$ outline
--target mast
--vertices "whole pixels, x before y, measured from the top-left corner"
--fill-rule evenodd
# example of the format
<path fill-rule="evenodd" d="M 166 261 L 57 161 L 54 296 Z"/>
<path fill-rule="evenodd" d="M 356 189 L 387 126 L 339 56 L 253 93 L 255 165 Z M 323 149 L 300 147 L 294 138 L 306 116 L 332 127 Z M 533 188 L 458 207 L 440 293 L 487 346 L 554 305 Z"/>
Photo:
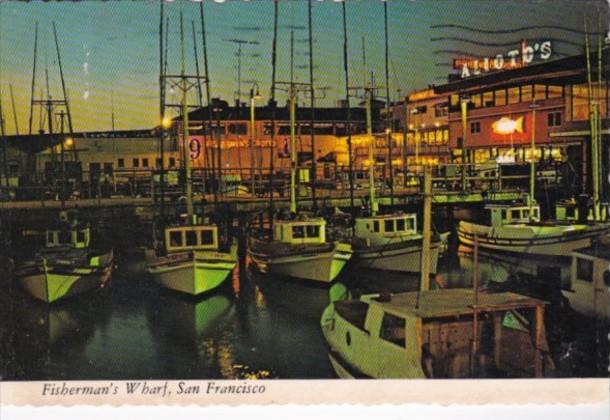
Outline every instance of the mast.
<path fill-rule="evenodd" d="M 73 140 L 72 148 L 75 162 L 77 161 L 76 142 L 73 136 L 73 127 L 70 108 L 67 93 L 60 53 L 55 22 L 53 22 L 53 31 L 56 48 L 57 57 L 59 69 L 62 88 L 64 106 L 65 106 L 68 124 L 69 133 Z"/>
<path fill-rule="evenodd" d="M 1 90 L 0 93 L 0 137 L 2 140 L 2 150 L 3 170 L 3 174 L 6 188 L 10 187 L 9 186 L 8 171 L 7 148 L 7 144 L 8 140 L 6 136 L 3 112 L 2 105 Z"/>
<path fill-rule="evenodd" d="M 182 102 L 183 124 L 183 134 L 182 145 L 185 151 L 184 155 L 185 159 L 186 191 L 187 205 L 188 223 L 193 225 L 194 219 L 194 215 L 192 197 L 192 180 L 190 156 L 188 152 L 189 128 L 189 123 L 187 97 L 187 78 L 185 72 L 184 32 L 182 4 L 181 2 L 180 19 L 180 31 L 181 53 L 181 74 L 180 72 L 183 95 Z"/>
<path fill-rule="evenodd" d="M 202 91 L 201 80 L 199 79 L 200 75 L 199 61 L 198 56 L 196 37 L 195 25 L 193 20 L 191 21 L 192 31 L 193 43 L 195 62 L 195 66 L 197 78 L 198 103 L 201 108 L 203 106 L 202 97 L 203 96 Z"/>
<path fill-rule="evenodd" d="M 383 1 L 384 9 L 385 47 L 385 73 L 386 95 L 386 130 L 388 153 L 387 159 L 388 159 L 389 178 L 390 188 L 390 204 L 394 205 L 394 181 L 392 161 L 392 128 L 390 112 L 390 98 L 389 75 L 389 52 L 388 29 L 388 1 Z"/>
<path fill-rule="evenodd" d="M 12 84 L 9 84 L 9 88 L 11 99 L 13 115 L 14 119 L 15 131 L 18 136 L 19 134 L 19 128 L 17 114 L 15 103 L 14 95 L 13 92 L 13 88 Z"/>
<path fill-rule="evenodd" d="M 274 22 L 272 48 L 272 70 L 271 93 L 271 98 L 270 102 L 271 110 L 271 140 L 269 148 L 270 161 L 269 184 L 269 219 L 271 231 L 273 229 L 274 203 L 273 198 L 274 190 L 273 186 L 274 180 L 274 164 L 276 128 L 275 126 L 276 108 L 275 94 L 276 92 L 276 73 L 277 51 L 277 40 L 278 18 L 279 11 L 278 4 L 278 0 L 274 0 Z"/>
<path fill-rule="evenodd" d="M 294 81 L 294 73 L 293 69 L 294 63 L 294 31 L 291 29 L 290 42 L 290 85 L 289 89 L 290 121 L 290 152 L 291 156 L 290 177 L 290 212 L 295 215 L 297 211 L 296 198 L 296 177 L 297 161 L 296 138 L 295 124 L 296 104 L 295 105 L 296 95 Z"/>
<path fill-rule="evenodd" d="M 313 68 L 313 51 L 312 28 L 312 0 L 308 0 L 308 28 L 309 34 L 308 38 L 309 44 L 309 65 L 310 87 L 310 100 L 311 116 L 310 121 L 311 139 L 312 161 L 312 173 L 311 177 L 312 195 L 313 210 L 315 213 L 317 209 L 316 190 L 317 166 L 316 148 L 314 131 L 315 113 L 314 81 Z"/>
<path fill-rule="evenodd" d="M 369 171 L 369 183 L 370 213 L 374 216 L 378 210 L 378 206 L 375 195 L 375 180 L 374 176 L 375 160 L 375 139 L 372 133 L 372 87 L 365 87 L 366 114 L 367 136 L 369 145 L 368 149 Z"/>
<path fill-rule="evenodd" d="M 206 88 L 206 99 L 208 111 L 208 125 L 204 132 L 204 148 L 206 152 L 206 158 L 207 156 L 207 145 L 208 133 L 212 133 L 212 127 L 213 121 L 211 99 L 210 91 L 211 89 L 209 76 L 209 72 L 207 48 L 203 2 L 200 2 L 200 17 L 202 29 L 202 41 L 204 61 L 204 73 Z M 213 167 L 214 165 L 213 159 L 210 159 L 212 168 L 210 180 L 214 183 L 215 179 Z M 214 200 L 217 207 L 218 204 L 218 195 L 217 188 L 214 188 Z"/>
<path fill-rule="evenodd" d="M 164 17 L 164 6 L 165 0 L 160 0 L 159 40 L 159 85 L 160 101 L 159 116 L 160 126 L 159 147 L 159 151 L 161 163 L 160 168 L 160 212 L 161 220 L 163 220 L 165 216 L 165 166 L 164 145 L 166 133 L 165 106 L 165 73 L 165 63 L 167 62 L 166 49 L 164 52 L 164 33 L 163 29 Z M 114 115 L 113 117 L 113 132 L 114 130 Z"/>
<path fill-rule="evenodd" d="M 29 120 L 29 134 L 32 135 L 32 126 L 33 120 L 35 91 L 36 69 L 37 58 L 38 30 L 38 20 L 35 23 L 35 35 L 34 50 L 33 67 L 31 87 L 30 115 Z"/>
<path fill-rule="evenodd" d="M 353 171 L 353 154 L 352 149 L 351 126 L 351 110 L 350 105 L 349 82 L 348 59 L 348 41 L 347 34 L 346 11 L 346 2 L 342 1 L 342 14 L 344 38 L 343 50 L 345 81 L 347 114 L 346 117 L 347 121 L 346 124 L 348 151 L 348 170 L 350 197 L 350 206 L 352 217 L 354 216 L 354 194 Z"/>
<path fill-rule="evenodd" d="M 599 166 L 598 168 L 599 159 L 598 155 L 599 153 L 597 140 L 598 136 L 598 125 L 597 121 L 598 115 L 597 101 L 593 100 L 593 92 L 591 64 L 588 29 L 587 28 L 587 21 L 584 22 L 585 36 L 585 49 L 587 73 L 588 100 L 589 104 L 590 141 L 591 153 L 591 171 L 592 175 L 591 179 L 592 183 L 591 193 L 592 191 L 594 219 L 595 221 L 599 220 Z"/>

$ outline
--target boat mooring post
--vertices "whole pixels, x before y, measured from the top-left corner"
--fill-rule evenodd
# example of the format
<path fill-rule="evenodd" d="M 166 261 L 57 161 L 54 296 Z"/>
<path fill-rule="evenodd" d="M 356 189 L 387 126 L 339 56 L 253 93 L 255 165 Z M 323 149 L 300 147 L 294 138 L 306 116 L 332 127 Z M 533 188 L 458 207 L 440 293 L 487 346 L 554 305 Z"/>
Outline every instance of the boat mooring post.
<path fill-rule="evenodd" d="M 427 164 L 424 168 L 424 199 L 423 220 L 422 237 L 421 270 L 420 291 L 427 291 L 430 287 L 430 253 L 431 241 L 431 218 L 432 196 L 432 182 L 431 167 Z"/>

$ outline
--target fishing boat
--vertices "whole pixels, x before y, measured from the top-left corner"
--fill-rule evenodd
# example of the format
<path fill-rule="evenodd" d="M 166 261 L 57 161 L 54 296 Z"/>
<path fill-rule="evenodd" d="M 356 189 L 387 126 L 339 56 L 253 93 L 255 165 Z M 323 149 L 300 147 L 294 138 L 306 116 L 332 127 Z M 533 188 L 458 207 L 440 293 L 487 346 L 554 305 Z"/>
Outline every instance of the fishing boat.
<path fill-rule="evenodd" d="M 210 223 L 206 224 L 186 224 L 167 226 L 164 230 L 164 239 L 162 250 L 149 249 L 145 252 L 147 267 L 147 271 L 157 283 L 169 289 L 193 295 L 198 295 L 216 289 L 227 279 L 237 263 L 237 256 L 236 245 L 232 244 L 228 247 L 228 251 L 224 251 L 219 241 L 219 230 L 217 224 Z"/>
<path fill-rule="evenodd" d="M 375 215 L 355 218 L 354 234 L 352 242 L 355 263 L 361 267 L 384 270 L 407 272 L 420 272 L 421 268 L 422 248 L 422 236 L 417 230 L 417 219 L 415 214 L 407 214 L 393 213 L 395 214 Z M 441 236 L 435 235 L 432 240 L 430 257 L 430 273 L 436 273 L 440 249 L 443 242 Z"/>
<path fill-rule="evenodd" d="M 90 227 L 74 219 L 68 220 L 67 214 L 62 212 L 59 222 L 46 230 L 45 237 L 45 246 L 30 259 L 20 262 L 15 269 L 15 277 L 23 289 L 29 294 L 35 298 L 49 303 L 88 291 L 93 289 L 105 287 L 111 276 L 114 266 L 113 250 L 97 250 L 90 248 Z"/>
<path fill-rule="evenodd" d="M 300 279 L 328 283 L 332 282 L 339 274 L 352 256 L 352 246 L 348 243 L 337 241 L 331 241 L 327 236 L 326 221 L 322 218 L 312 218 L 297 212 L 296 193 L 296 181 L 297 157 L 295 123 L 296 95 L 296 87 L 291 82 L 289 91 L 290 97 L 291 166 L 290 173 L 290 218 L 274 220 L 270 238 L 266 238 L 262 235 L 256 236 L 254 231 L 249 235 L 248 244 L 248 254 L 251 260 L 261 272 L 279 274 Z"/>
<path fill-rule="evenodd" d="M 490 204 L 485 207 L 490 213 L 490 224 L 481 224 L 464 221 L 460 221 L 458 228 L 458 235 L 460 242 L 473 247 L 476 235 L 480 248 L 498 251 L 555 256 L 569 257 L 571 252 L 579 248 L 589 247 L 594 240 L 608 233 L 610 225 L 605 223 L 575 223 L 567 221 L 551 221 L 541 222 L 539 205 L 508 204 Z"/>
<path fill-rule="evenodd" d="M 275 220 L 273 230 L 273 237 L 270 241 L 250 235 L 248 243 L 248 253 L 251 260 L 262 273 L 273 273 L 296 278 L 316 281 L 324 283 L 330 283 L 337 277 L 352 256 L 352 249 L 350 244 L 328 240 L 326 236 L 326 221 L 322 218 L 309 218 L 301 216 L 292 220 Z"/>
<path fill-rule="evenodd" d="M 549 356 L 543 320 L 545 302 L 511 292 L 497 293 L 477 293 L 471 289 L 440 289 L 417 292 L 363 295 L 358 299 L 335 301 L 325 310 L 320 324 L 328 347 L 330 361 L 339 378 L 462 378 L 473 377 L 543 377 L 549 375 L 554 365 Z"/>
<path fill-rule="evenodd" d="M 163 226 L 161 240 L 155 247 L 145 250 L 147 271 L 155 281 L 166 288 L 194 296 L 209 292 L 217 288 L 227 279 L 237 263 L 237 246 L 227 240 L 222 243 L 219 233 L 219 226 L 214 223 L 203 223 L 203 219 L 194 214 L 191 157 L 187 155 L 184 161 L 186 209 L 185 219 L 174 225 Z M 188 78 L 185 74 L 184 49 L 183 39 L 181 37 L 181 74 L 177 76 L 182 94 L 182 111 L 181 144 L 184 151 L 187 147 L 187 143 L 190 138 L 189 129 Z M 182 34 L 183 23 L 181 14 L 180 29 Z"/>
<path fill-rule="evenodd" d="M 572 309 L 581 314 L 606 322 L 610 322 L 610 249 L 606 246 L 595 246 L 587 248 L 579 249 L 572 252 L 570 284 L 569 288 L 562 290 L 563 296 L 567 298 Z"/>

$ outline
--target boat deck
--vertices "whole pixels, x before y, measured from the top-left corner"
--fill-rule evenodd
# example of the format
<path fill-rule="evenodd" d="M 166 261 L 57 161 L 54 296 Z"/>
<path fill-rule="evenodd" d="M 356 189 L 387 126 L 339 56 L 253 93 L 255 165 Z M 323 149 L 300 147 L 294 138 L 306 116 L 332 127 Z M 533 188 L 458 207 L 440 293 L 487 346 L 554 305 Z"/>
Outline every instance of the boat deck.
<path fill-rule="evenodd" d="M 449 316 L 458 316 L 472 314 L 475 307 L 475 294 L 473 289 L 440 289 L 421 292 L 412 292 L 390 295 L 390 300 L 386 301 L 387 295 L 381 300 L 378 295 L 363 296 L 364 301 L 374 302 L 397 314 L 411 314 L 423 318 L 431 318 Z M 496 293 L 485 293 L 479 292 L 475 308 L 479 311 L 503 311 L 524 308 L 533 308 L 546 304 L 540 300 L 510 292 Z"/>

